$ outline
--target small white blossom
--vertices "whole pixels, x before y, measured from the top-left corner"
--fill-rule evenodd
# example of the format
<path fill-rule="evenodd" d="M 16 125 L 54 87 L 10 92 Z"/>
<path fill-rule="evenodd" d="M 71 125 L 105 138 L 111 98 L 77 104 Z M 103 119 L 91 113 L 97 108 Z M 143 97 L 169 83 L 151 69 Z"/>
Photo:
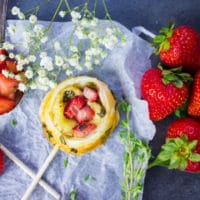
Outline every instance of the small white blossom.
<path fill-rule="evenodd" d="M 22 20 L 26 18 L 25 17 L 24 13 L 20 12 L 18 14 L 18 18 Z"/>
<path fill-rule="evenodd" d="M 81 40 L 81 39 L 85 39 L 86 37 L 86 36 L 81 29 L 82 28 L 78 28 L 74 31 L 76 32 L 74 33 L 77 37 L 77 38 Z"/>
<path fill-rule="evenodd" d="M 34 26 L 33 30 L 35 33 L 39 33 L 43 31 L 43 25 L 39 24 L 38 24 Z"/>
<path fill-rule="evenodd" d="M 51 89 L 55 87 L 56 85 L 55 81 L 51 81 L 51 79 L 48 84 Z"/>
<path fill-rule="evenodd" d="M 48 56 L 46 56 L 42 58 L 40 62 L 40 66 L 42 66 L 49 71 L 53 70 L 53 65 L 52 58 Z"/>
<path fill-rule="evenodd" d="M 29 67 L 28 67 L 25 73 L 25 76 L 29 79 L 31 79 L 33 76 L 33 70 Z"/>
<path fill-rule="evenodd" d="M 68 68 L 65 72 L 67 76 L 68 76 L 72 75 L 72 70 L 69 69 Z"/>
<path fill-rule="evenodd" d="M 22 71 L 23 69 L 23 64 L 19 63 L 18 62 L 16 67 L 18 71 Z"/>
<path fill-rule="evenodd" d="M 59 16 L 62 18 L 64 18 L 66 14 L 66 11 L 61 10 L 60 12 L 59 10 Z"/>
<path fill-rule="evenodd" d="M 8 50 L 13 50 L 14 49 L 14 45 L 8 42 L 4 42 L 3 47 L 4 48 Z"/>
<path fill-rule="evenodd" d="M 72 45 L 69 47 L 71 52 L 77 53 L 78 52 L 78 48 L 76 46 Z"/>
<path fill-rule="evenodd" d="M 10 34 L 13 35 L 16 33 L 16 24 L 12 24 L 10 25 L 9 25 L 7 29 Z"/>
<path fill-rule="evenodd" d="M 61 49 L 61 45 L 60 42 L 56 41 L 55 43 L 54 41 L 54 46 L 55 50 L 60 50 Z"/>
<path fill-rule="evenodd" d="M 86 28 L 90 27 L 90 23 L 88 19 L 84 17 L 81 21 L 81 26 L 82 26 Z"/>
<path fill-rule="evenodd" d="M 113 29 L 108 27 L 107 29 L 106 27 L 106 32 L 108 35 L 112 35 L 114 31 Z"/>
<path fill-rule="evenodd" d="M 19 90 L 23 92 L 27 90 L 27 86 L 23 83 L 19 83 L 18 88 Z"/>
<path fill-rule="evenodd" d="M 37 16 L 35 15 L 30 15 L 29 20 L 29 21 L 31 24 L 35 24 L 37 21 Z"/>
<path fill-rule="evenodd" d="M 47 56 L 47 52 L 44 52 L 44 51 L 40 53 L 40 58 L 43 58 Z"/>
<path fill-rule="evenodd" d="M 18 15 L 20 13 L 20 9 L 18 7 L 14 6 L 11 11 L 12 15 Z"/>
<path fill-rule="evenodd" d="M 6 55 L 1 54 L 0 57 L 0 61 L 4 61 L 7 57 Z"/>
<path fill-rule="evenodd" d="M 29 55 L 28 60 L 31 62 L 35 62 L 36 60 L 36 56 L 34 55 Z"/>
<path fill-rule="evenodd" d="M 73 55 L 72 57 L 67 60 L 70 65 L 74 67 L 78 65 L 79 63 L 79 56 L 77 55 Z"/>
<path fill-rule="evenodd" d="M 46 76 L 46 71 L 43 69 L 39 69 L 37 72 L 40 77 L 42 77 Z"/>
<path fill-rule="evenodd" d="M 76 11 L 73 11 L 71 12 L 72 22 L 77 23 L 75 22 L 79 22 L 77 21 L 81 18 L 81 14 L 80 13 Z"/>
<path fill-rule="evenodd" d="M 87 61 L 86 60 L 85 65 L 88 69 L 92 69 L 92 63 Z"/>
<path fill-rule="evenodd" d="M 40 41 L 42 42 L 40 43 L 46 43 L 48 41 L 48 37 L 47 36 L 43 36 L 45 37 L 42 37 Z"/>
<path fill-rule="evenodd" d="M 62 66 L 64 62 L 62 57 L 61 56 L 57 56 L 56 54 L 55 59 L 55 64 L 58 66 Z"/>
<path fill-rule="evenodd" d="M 37 89 L 37 84 L 33 81 L 31 82 L 29 87 L 33 90 Z"/>
<path fill-rule="evenodd" d="M 9 58 L 14 59 L 12 58 L 16 58 L 15 57 L 14 53 L 9 53 Z"/>
<path fill-rule="evenodd" d="M 100 61 L 99 58 L 95 58 L 94 60 L 94 64 L 98 65 L 99 63 L 100 65 Z"/>
<path fill-rule="evenodd" d="M 21 81 L 22 79 L 22 75 L 21 74 L 17 74 L 16 73 L 15 78 L 17 81 Z"/>
<path fill-rule="evenodd" d="M 93 18 L 90 22 L 90 26 L 94 27 L 97 26 L 98 20 L 97 18 Z"/>
<path fill-rule="evenodd" d="M 95 31 L 91 31 L 88 35 L 89 39 L 93 40 L 97 39 L 97 35 Z"/>
<path fill-rule="evenodd" d="M 6 77 L 8 78 L 9 76 L 9 71 L 7 70 L 2 70 L 2 74 Z"/>

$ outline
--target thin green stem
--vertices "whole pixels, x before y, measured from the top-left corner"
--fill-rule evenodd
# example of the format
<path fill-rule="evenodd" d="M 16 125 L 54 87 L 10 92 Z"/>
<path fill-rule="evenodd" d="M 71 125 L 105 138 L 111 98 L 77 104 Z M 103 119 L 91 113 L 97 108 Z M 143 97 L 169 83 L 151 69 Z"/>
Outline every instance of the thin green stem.
<path fill-rule="evenodd" d="M 69 13 L 70 11 L 71 13 L 71 8 L 69 4 L 68 0 L 64 0 L 67 8 Z"/>

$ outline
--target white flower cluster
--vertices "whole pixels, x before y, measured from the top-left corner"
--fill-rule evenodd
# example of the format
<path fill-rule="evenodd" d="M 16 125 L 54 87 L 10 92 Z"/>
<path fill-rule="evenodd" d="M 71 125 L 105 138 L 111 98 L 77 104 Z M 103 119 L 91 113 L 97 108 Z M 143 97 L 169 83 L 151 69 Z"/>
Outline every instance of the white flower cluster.
<path fill-rule="evenodd" d="M 20 90 L 34 89 L 47 90 L 54 87 L 57 81 L 59 75 L 63 70 L 69 77 L 73 72 L 75 70 L 81 70 L 85 68 L 92 70 L 94 66 L 99 65 L 103 59 L 108 55 L 108 51 L 112 50 L 119 40 L 119 30 L 113 25 L 109 27 L 105 28 L 103 24 L 94 16 L 87 17 L 87 15 L 82 14 L 73 9 L 70 14 L 74 28 L 71 35 L 66 41 L 67 45 L 62 41 L 52 41 L 49 37 L 51 36 L 46 28 L 38 22 L 36 15 L 31 14 L 29 17 L 29 25 L 22 34 L 23 36 L 23 40 L 21 46 L 24 47 L 28 55 L 16 54 L 11 53 L 10 57 L 16 59 L 17 63 L 17 69 L 20 71 L 24 70 L 24 77 L 28 80 L 26 85 L 22 84 L 18 85 Z M 24 15 L 17 6 L 12 8 L 12 14 L 18 16 L 19 19 L 25 19 Z M 12 35 L 16 34 L 17 30 L 17 26 L 13 24 L 8 27 L 8 32 Z M 4 70 L 4 75 L 8 77 L 12 77 L 20 80 L 24 78 Z M 14 46 L 10 43 L 4 43 L 4 48 L 8 50 L 13 50 Z M 61 10 L 58 15 L 63 18 L 68 12 L 64 10 Z M 52 44 L 52 52 L 45 51 L 47 45 Z"/>

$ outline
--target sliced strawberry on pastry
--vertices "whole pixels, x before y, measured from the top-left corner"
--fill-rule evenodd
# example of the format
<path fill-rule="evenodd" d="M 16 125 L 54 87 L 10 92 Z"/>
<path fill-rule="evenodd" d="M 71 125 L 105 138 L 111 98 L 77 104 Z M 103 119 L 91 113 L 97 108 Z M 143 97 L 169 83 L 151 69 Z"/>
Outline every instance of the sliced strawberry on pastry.
<path fill-rule="evenodd" d="M 18 73 L 17 67 L 17 63 L 16 60 L 9 58 L 8 57 L 5 61 L 6 63 L 7 69 L 12 72 L 16 74 L 17 73 Z"/>
<path fill-rule="evenodd" d="M 3 48 L 0 48 L 0 55 L 5 55 L 7 57 L 9 55 L 7 51 Z"/>
<path fill-rule="evenodd" d="M 93 119 L 95 114 L 94 110 L 88 105 L 86 105 L 81 109 L 79 110 L 75 116 L 75 120 L 79 123 L 87 122 Z"/>
<path fill-rule="evenodd" d="M 0 96 L 0 114 L 2 114 L 6 113 L 10 111 L 14 108 L 15 104 L 15 101 L 11 99 L 4 97 Z"/>
<path fill-rule="evenodd" d="M 0 74 L 0 95 L 3 96 L 10 98 L 13 98 L 15 95 L 15 93 L 17 89 L 19 82 L 15 79 L 11 79 L 13 78 L 6 77 L 2 74 Z"/>
<path fill-rule="evenodd" d="M 3 152 L 0 148 L 0 174 L 4 173 L 3 172 L 4 166 L 4 157 Z"/>
<path fill-rule="evenodd" d="M 96 90 L 89 87 L 84 87 L 83 91 L 83 95 L 90 101 L 93 102 L 97 100 L 98 98 L 98 94 Z"/>
<path fill-rule="evenodd" d="M 80 124 L 79 124 L 73 128 L 74 134 L 76 137 L 85 137 L 87 136 L 95 130 L 97 126 L 95 124 L 91 123 L 82 123 Z"/>
<path fill-rule="evenodd" d="M 87 102 L 86 101 L 85 97 L 81 95 L 78 95 L 69 100 L 64 109 L 64 113 L 65 117 L 70 118 L 70 119 L 74 118 L 80 109 L 84 107 Z"/>

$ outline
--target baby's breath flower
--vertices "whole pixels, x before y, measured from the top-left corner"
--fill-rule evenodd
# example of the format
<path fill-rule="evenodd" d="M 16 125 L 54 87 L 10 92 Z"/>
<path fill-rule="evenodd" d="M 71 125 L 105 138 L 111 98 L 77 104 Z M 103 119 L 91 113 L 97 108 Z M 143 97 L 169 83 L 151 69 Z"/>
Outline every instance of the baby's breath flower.
<path fill-rule="evenodd" d="M 10 34 L 13 35 L 16 33 L 16 24 L 12 24 L 10 25 L 9 25 L 7 29 Z"/>
<path fill-rule="evenodd" d="M 67 60 L 70 65 L 74 67 L 78 65 L 79 63 L 79 55 L 78 54 L 74 54 L 72 57 Z"/>
<path fill-rule="evenodd" d="M 33 90 L 37 89 L 37 85 L 33 80 L 31 83 L 30 81 L 29 87 Z"/>
<path fill-rule="evenodd" d="M 45 37 L 42 37 L 40 41 L 42 42 L 40 43 L 46 43 L 48 41 L 48 37 L 47 36 L 43 36 Z"/>
<path fill-rule="evenodd" d="M 95 31 L 91 31 L 88 35 L 88 38 L 92 40 L 98 39 L 97 38 L 97 33 Z"/>
<path fill-rule="evenodd" d="M 19 83 L 18 88 L 20 91 L 25 92 L 27 90 L 27 86 L 23 83 Z"/>
<path fill-rule="evenodd" d="M 65 72 L 67 76 L 68 76 L 72 75 L 72 70 L 69 69 L 68 68 Z"/>
<path fill-rule="evenodd" d="M 90 26 L 95 27 L 97 26 L 98 20 L 98 19 L 94 17 L 90 22 Z"/>
<path fill-rule="evenodd" d="M 33 30 L 35 33 L 39 33 L 43 31 L 43 25 L 40 24 L 36 24 L 33 28 Z"/>
<path fill-rule="evenodd" d="M 35 62 L 36 60 L 36 56 L 34 55 L 29 55 L 28 59 L 29 59 L 30 62 Z"/>
<path fill-rule="evenodd" d="M 59 16 L 62 18 L 64 18 L 67 12 L 62 10 L 60 11 L 59 12 Z"/>
<path fill-rule="evenodd" d="M 29 21 L 31 24 L 35 24 L 37 21 L 37 16 L 35 15 L 30 15 L 29 20 Z"/>
<path fill-rule="evenodd" d="M 54 41 L 54 46 L 55 50 L 60 50 L 61 49 L 61 45 L 60 42 L 56 41 L 55 43 Z"/>
<path fill-rule="evenodd" d="M 25 19 L 25 16 L 23 12 L 19 12 L 18 14 L 18 18 L 22 20 Z"/>
<path fill-rule="evenodd" d="M 11 11 L 12 15 L 18 15 L 20 13 L 20 9 L 18 7 L 14 6 Z"/>
<path fill-rule="evenodd" d="M 29 66 L 25 72 L 25 76 L 29 79 L 33 78 L 33 74 L 34 76 L 33 71 Z"/>
<path fill-rule="evenodd" d="M 42 77 L 46 76 L 46 71 L 43 69 L 39 69 L 37 72 L 40 77 Z"/>
<path fill-rule="evenodd" d="M 81 28 L 82 27 L 77 27 L 77 29 L 76 29 L 74 34 L 78 37 L 77 38 L 81 40 L 86 38 L 86 36 L 83 32 Z"/>
<path fill-rule="evenodd" d="M 47 56 L 47 52 L 43 52 L 45 51 L 39 53 L 41 54 L 39 55 L 41 59 L 42 58 L 43 58 Z"/>
<path fill-rule="evenodd" d="M 14 45 L 8 42 L 4 42 L 3 47 L 4 48 L 8 50 L 13 50 L 14 49 Z"/>
<path fill-rule="evenodd" d="M 4 61 L 6 59 L 6 55 L 1 54 L 0 57 L 0 61 Z"/>
<path fill-rule="evenodd" d="M 78 52 L 78 48 L 76 46 L 72 45 L 69 46 L 71 47 L 69 47 L 71 52 L 76 53 Z"/>
<path fill-rule="evenodd" d="M 48 84 L 51 89 L 55 87 L 56 85 L 55 81 L 51 81 L 51 79 Z"/>
<path fill-rule="evenodd" d="M 89 20 L 85 17 L 81 20 L 81 24 L 80 22 L 81 26 L 82 26 L 86 28 L 90 27 L 90 25 Z"/>
<path fill-rule="evenodd" d="M 18 71 L 22 71 L 23 69 L 23 64 L 22 63 L 18 63 L 16 67 Z"/>
<path fill-rule="evenodd" d="M 16 58 L 15 57 L 14 53 L 10 52 L 12 53 L 9 53 L 9 58 L 14 59 L 12 58 Z"/>
<path fill-rule="evenodd" d="M 62 66 L 64 62 L 62 57 L 61 56 L 57 56 L 56 54 L 55 59 L 55 64 L 58 66 Z"/>
<path fill-rule="evenodd" d="M 72 21 L 73 22 L 75 23 L 79 21 L 78 20 L 81 18 L 81 14 L 78 12 L 73 10 L 71 13 Z"/>
<path fill-rule="evenodd" d="M 85 65 L 88 69 L 91 69 L 92 67 L 92 63 L 88 61 L 87 62 L 86 60 Z"/>
<path fill-rule="evenodd" d="M 100 65 L 100 61 L 99 58 L 95 58 L 94 60 L 94 64 L 98 65 L 99 63 Z"/>
<path fill-rule="evenodd" d="M 22 75 L 21 74 L 17 74 L 16 73 L 15 78 L 17 81 L 21 81 L 22 79 Z"/>
<path fill-rule="evenodd" d="M 52 58 L 48 56 L 46 56 L 42 58 L 40 62 L 40 66 L 42 66 L 49 71 L 53 70 L 53 65 Z"/>

